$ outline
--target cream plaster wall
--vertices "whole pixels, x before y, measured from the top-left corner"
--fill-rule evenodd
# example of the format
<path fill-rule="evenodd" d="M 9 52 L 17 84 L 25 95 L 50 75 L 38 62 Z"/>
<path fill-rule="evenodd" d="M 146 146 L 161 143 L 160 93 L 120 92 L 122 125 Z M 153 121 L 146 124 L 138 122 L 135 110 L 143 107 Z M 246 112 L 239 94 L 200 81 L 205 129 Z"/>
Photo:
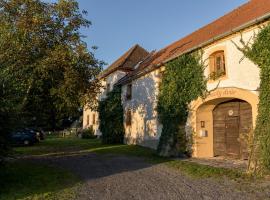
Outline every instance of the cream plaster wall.
<path fill-rule="evenodd" d="M 252 92 L 257 93 L 255 91 L 259 86 L 260 81 L 259 74 L 259 68 L 252 63 L 249 59 L 243 57 L 243 54 L 237 49 L 233 43 L 234 41 L 238 46 L 242 46 L 240 42 L 241 36 L 242 34 L 242 39 L 247 42 L 254 37 L 254 33 L 257 33 L 259 29 L 255 27 L 255 28 L 250 29 L 241 33 L 235 34 L 227 38 L 214 43 L 214 44 L 210 45 L 203 49 L 204 53 L 202 59 L 206 61 L 206 65 L 208 65 L 208 59 L 210 55 L 216 51 L 220 50 L 224 50 L 225 54 L 226 72 L 226 77 L 220 80 L 213 82 L 209 81 L 207 85 L 209 91 L 217 87 L 232 87 L 240 88 L 248 90 Z M 209 67 L 207 67 L 205 71 L 205 76 L 208 77 L 209 73 Z"/>
<path fill-rule="evenodd" d="M 131 144 L 139 144 L 143 146 L 147 146 L 155 149 L 157 147 L 158 141 L 161 131 L 161 126 L 158 122 L 156 108 L 157 103 L 158 87 L 160 80 L 160 70 L 155 70 L 148 74 L 133 81 L 132 84 L 132 100 L 126 100 L 126 85 L 122 87 L 122 98 L 124 109 L 125 114 L 124 119 L 126 119 L 126 112 L 130 109 L 132 113 L 132 126 L 125 126 L 125 139 L 126 143 Z"/>
<path fill-rule="evenodd" d="M 101 89 L 101 92 L 99 96 L 99 100 L 104 99 L 102 98 L 106 98 L 106 90 L 107 90 L 106 88 L 107 84 L 110 84 L 110 88 L 109 92 L 110 91 L 112 90 L 114 85 L 122 78 L 128 73 L 121 71 L 116 71 L 112 73 L 106 77 L 102 79 L 102 84 L 104 88 Z"/>
<path fill-rule="evenodd" d="M 226 76 L 214 81 L 208 81 L 207 86 L 208 90 L 210 91 L 215 89 L 215 91 L 209 99 L 220 99 L 215 102 L 204 107 L 201 99 L 192 103 L 191 107 L 197 105 L 191 113 L 187 125 L 187 130 L 194 135 L 194 144 L 192 147 L 194 151 L 193 156 L 198 157 L 213 157 L 213 149 L 212 112 L 217 102 L 221 102 L 227 99 L 239 98 L 247 101 L 252 105 L 253 121 L 254 128 L 257 114 L 258 94 L 257 89 L 259 86 L 260 80 L 258 67 L 246 58 L 243 59 L 243 55 L 235 46 L 232 41 L 241 46 L 240 40 L 241 38 L 241 33 L 244 41 L 249 41 L 259 29 L 256 26 L 240 33 L 238 33 L 209 45 L 203 49 L 203 59 L 208 66 L 208 57 L 217 50 L 224 50 L 226 63 Z M 158 123 L 157 116 L 155 109 L 157 102 L 158 88 L 158 84 L 160 81 L 158 69 L 132 82 L 133 87 L 132 94 L 132 100 L 126 101 L 125 97 L 126 91 L 126 86 L 124 85 L 122 89 L 122 95 L 124 110 L 132 109 L 132 126 L 125 126 L 126 132 L 126 142 L 134 144 L 134 143 L 153 148 L 156 148 L 161 132 L 163 126 Z M 206 129 L 209 131 L 207 137 L 202 138 L 198 137 L 200 119 L 206 120 Z M 206 67 L 204 76 L 209 77 L 209 67 Z M 225 92 L 229 89 L 228 88 L 238 92 L 235 93 Z M 198 114 L 196 119 L 197 112 Z"/>

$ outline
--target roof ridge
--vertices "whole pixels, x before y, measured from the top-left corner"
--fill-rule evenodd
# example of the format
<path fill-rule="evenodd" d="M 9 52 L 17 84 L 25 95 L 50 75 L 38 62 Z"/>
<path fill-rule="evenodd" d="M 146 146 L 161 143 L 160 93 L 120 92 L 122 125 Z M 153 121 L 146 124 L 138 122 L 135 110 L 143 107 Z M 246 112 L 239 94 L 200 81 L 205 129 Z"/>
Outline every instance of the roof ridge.
<path fill-rule="evenodd" d="M 161 51 L 165 51 L 169 48 L 168 47 L 172 46 L 180 41 L 185 38 L 186 38 L 191 35 L 197 32 L 214 23 L 218 21 L 222 18 L 226 17 L 231 14 L 231 13 L 236 11 L 245 6 L 246 6 L 252 2 L 254 0 L 251 0 L 239 6 L 232 10 L 227 12 L 226 14 L 221 16 L 214 20 L 199 28 L 198 28 L 190 33 L 171 43 L 163 48 L 162 48 L 158 51 L 157 52 Z M 177 47 L 175 48 L 179 48 L 181 47 Z"/>
<path fill-rule="evenodd" d="M 162 66 L 165 63 L 183 54 L 194 50 L 210 44 L 215 41 L 223 38 L 238 31 L 249 27 L 262 22 L 266 20 L 270 20 L 270 0 L 251 0 L 239 6 L 222 16 L 205 25 L 189 34 L 170 44 L 156 52 L 153 56 L 155 58 L 151 61 L 152 62 L 145 64 L 149 66 L 142 65 L 146 63 L 141 63 L 141 67 L 138 67 L 138 70 L 134 70 L 129 76 L 134 76 L 135 78 L 140 68 L 142 71 L 146 68 L 153 68 Z"/>
<path fill-rule="evenodd" d="M 135 50 L 136 48 L 141 47 L 137 44 L 136 43 L 133 47 L 128 50 L 129 51 L 130 51 L 124 60 L 119 66 L 120 67 L 124 65 L 127 61 L 130 56 Z"/>
<path fill-rule="evenodd" d="M 110 65 L 104 70 L 99 74 L 99 77 L 103 77 L 108 75 L 113 71 L 117 70 L 118 69 L 124 69 L 125 64 L 133 54 L 136 51 L 138 51 L 140 59 L 142 58 L 144 54 L 148 54 L 150 53 L 138 44 L 135 44 L 130 48 Z M 125 69 L 127 70 L 133 68 L 131 67 L 127 68 Z"/>

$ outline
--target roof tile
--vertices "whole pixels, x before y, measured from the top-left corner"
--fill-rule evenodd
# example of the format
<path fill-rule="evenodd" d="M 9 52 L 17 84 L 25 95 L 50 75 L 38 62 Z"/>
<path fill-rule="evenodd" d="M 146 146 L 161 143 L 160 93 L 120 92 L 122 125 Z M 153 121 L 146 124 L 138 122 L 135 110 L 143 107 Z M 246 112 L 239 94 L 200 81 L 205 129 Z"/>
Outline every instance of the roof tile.
<path fill-rule="evenodd" d="M 152 55 L 151 63 L 141 63 L 137 70 L 128 75 L 132 77 L 139 73 L 146 68 L 156 66 L 161 64 L 172 58 L 176 57 L 198 46 L 203 44 L 208 41 L 228 32 L 240 27 L 245 24 L 251 21 L 270 13 L 270 0 L 250 0 L 250 1 L 211 23 L 201 28 L 187 36 L 158 51 Z"/>

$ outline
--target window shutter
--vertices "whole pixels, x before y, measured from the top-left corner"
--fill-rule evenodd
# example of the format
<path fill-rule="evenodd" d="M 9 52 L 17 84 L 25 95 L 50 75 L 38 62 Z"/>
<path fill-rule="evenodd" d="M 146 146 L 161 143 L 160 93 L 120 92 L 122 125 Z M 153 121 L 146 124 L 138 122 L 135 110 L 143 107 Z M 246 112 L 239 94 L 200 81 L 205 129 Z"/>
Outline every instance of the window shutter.
<path fill-rule="evenodd" d="M 226 73 L 225 66 L 226 62 L 225 64 L 225 56 L 223 51 L 222 60 L 222 70 L 225 74 Z"/>
<path fill-rule="evenodd" d="M 92 118 L 93 122 L 93 124 L 94 126 L 96 122 L 95 118 L 95 114 L 93 114 L 93 120 Z"/>
<path fill-rule="evenodd" d="M 132 121 L 131 110 L 128 110 L 126 114 L 126 124 L 127 126 L 131 126 Z"/>
<path fill-rule="evenodd" d="M 209 71 L 211 75 L 214 71 L 215 73 L 215 58 L 212 54 L 209 58 Z"/>
<path fill-rule="evenodd" d="M 132 98 L 132 85 L 130 84 L 126 86 L 128 87 L 127 88 L 126 99 L 129 100 Z"/>
<path fill-rule="evenodd" d="M 87 115 L 87 122 L 86 122 L 88 126 L 90 121 L 89 120 L 89 115 Z"/>

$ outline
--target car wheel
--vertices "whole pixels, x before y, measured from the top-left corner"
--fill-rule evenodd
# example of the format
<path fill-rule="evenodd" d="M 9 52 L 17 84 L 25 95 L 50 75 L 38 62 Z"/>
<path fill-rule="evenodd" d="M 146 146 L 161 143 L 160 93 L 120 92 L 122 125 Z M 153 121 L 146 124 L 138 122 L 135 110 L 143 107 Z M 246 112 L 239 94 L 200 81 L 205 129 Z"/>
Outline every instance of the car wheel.
<path fill-rule="evenodd" d="M 26 140 L 22 143 L 25 143 L 23 144 L 27 146 L 30 145 L 30 141 L 28 140 Z"/>

